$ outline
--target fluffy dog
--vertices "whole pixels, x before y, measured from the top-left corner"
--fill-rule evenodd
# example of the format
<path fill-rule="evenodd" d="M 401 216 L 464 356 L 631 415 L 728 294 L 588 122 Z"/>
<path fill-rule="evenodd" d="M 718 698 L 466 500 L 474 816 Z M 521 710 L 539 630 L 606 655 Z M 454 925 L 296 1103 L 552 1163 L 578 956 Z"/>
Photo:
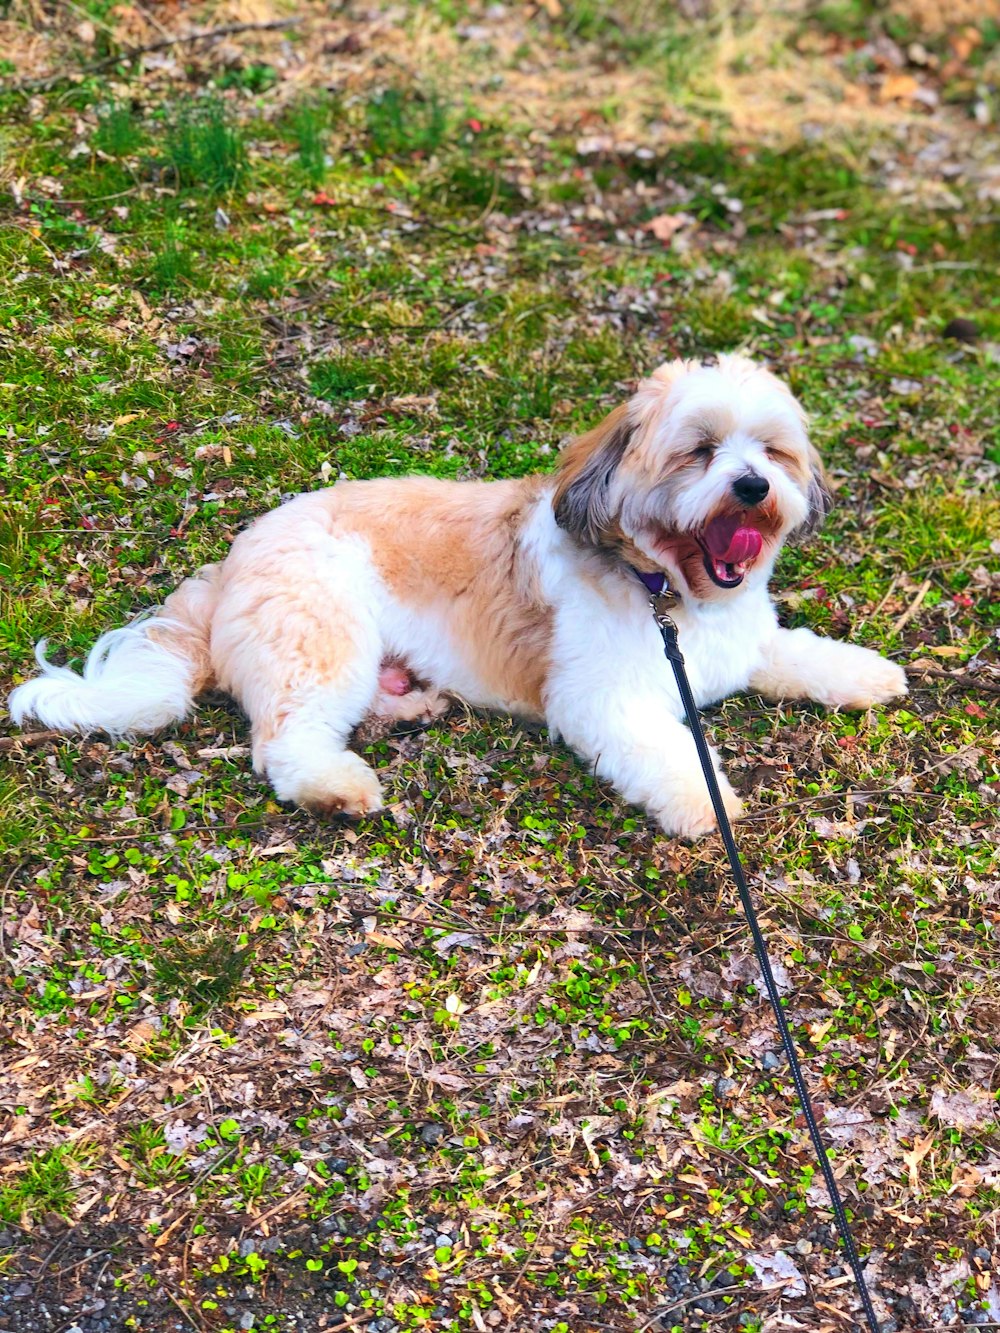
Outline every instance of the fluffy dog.
<path fill-rule="evenodd" d="M 32 715 L 54 729 L 132 734 L 155 731 L 186 715 L 200 690 L 216 685 L 236 698 L 252 720 L 253 762 L 282 799 L 324 812 L 361 816 L 381 807 L 382 791 L 373 769 L 346 745 L 353 729 L 371 714 L 412 719 L 441 710 L 443 693 L 459 695 L 472 705 L 542 720 L 630 802 L 644 806 L 669 834 L 696 837 L 714 827 L 714 815 L 640 574 L 665 573 L 679 600 L 673 613 L 696 700 L 702 706 L 747 688 L 775 700 L 810 699 L 831 707 L 861 709 L 906 693 L 904 672 L 871 650 L 780 627 L 766 586 L 784 539 L 813 530 L 829 507 L 821 465 L 808 439 L 803 411 L 788 389 L 766 370 L 735 354 L 710 365 L 676 361 L 661 367 L 596 428 L 566 446 L 554 474 L 493 482 L 451 482 L 419 477 L 350 482 L 299 497 L 259 519 L 236 539 L 227 558 L 183 582 L 154 616 L 100 638 L 80 675 L 38 659 L 44 673 L 14 690 L 9 709 L 17 722 Z M 727 809 L 736 817 L 741 803 L 720 774 Z"/>

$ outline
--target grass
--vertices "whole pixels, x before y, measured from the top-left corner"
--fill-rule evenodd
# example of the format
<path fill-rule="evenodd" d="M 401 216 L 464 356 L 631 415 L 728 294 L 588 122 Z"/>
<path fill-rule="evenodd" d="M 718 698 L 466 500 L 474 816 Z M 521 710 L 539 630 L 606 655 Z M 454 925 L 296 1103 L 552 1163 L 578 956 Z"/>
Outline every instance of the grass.
<path fill-rule="evenodd" d="M 234 123 L 226 104 L 214 98 L 180 101 L 171 108 L 166 125 L 164 167 L 165 175 L 181 189 L 203 187 L 212 194 L 224 194 L 233 191 L 244 177 L 246 169 L 246 154 L 241 129 Z"/>
<path fill-rule="evenodd" d="M 299 164 L 310 183 L 317 188 L 321 185 L 326 175 L 329 134 L 329 107 L 317 102 L 303 101 L 296 106 L 290 118 L 290 128 L 297 148 Z"/>
<path fill-rule="evenodd" d="M 410 13 L 404 33 L 426 67 L 406 79 L 388 37 L 363 29 L 380 60 L 332 93 L 333 75 L 289 79 L 279 38 L 224 67 L 198 55 L 167 90 L 155 74 L 74 83 L 3 111 L 8 194 L 1 237 L 0 643 L 7 687 L 33 670 L 33 642 L 46 634 L 59 660 L 78 660 L 101 631 L 150 606 L 282 496 L 349 477 L 410 473 L 498 478 L 551 468 L 559 445 L 619 402 L 631 381 L 667 357 L 742 346 L 771 362 L 806 404 L 837 502 L 822 534 L 783 555 L 775 587 L 783 620 L 886 650 L 911 671 L 911 698 L 860 717 L 734 698 L 707 718 L 750 813 L 738 837 L 792 994 L 789 1012 L 834 1141 L 862 1249 L 876 1253 L 879 1289 L 896 1318 L 942 1322 L 947 1299 L 970 1315 L 989 1287 L 975 1281 L 996 1205 L 991 1073 L 1000 1007 L 994 968 L 997 684 L 997 311 L 992 205 L 981 197 L 961 100 L 933 113 L 962 171 L 931 199 L 894 140 L 866 132 L 744 138 L 704 91 L 724 37 L 713 20 L 647 40 L 656 7 L 586 6 L 536 18 L 529 49 L 472 33 L 467 12 Z M 463 716 L 371 745 L 392 808 L 354 830 L 281 807 L 251 771 L 244 719 L 213 695 L 188 722 L 152 742 L 4 737 L 0 778 L 4 1026 L 12 1039 L 0 1204 L 11 1292 L 43 1270 L 74 1319 L 79 1290 L 95 1290 L 122 1327 L 158 1330 L 181 1315 L 205 1333 L 233 1329 L 246 1308 L 269 1329 L 344 1320 L 395 1328 L 635 1329 L 659 1312 L 666 1327 L 755 1327 L 770 1311 L 751 1258 L 784 1247 L 828 1304 L 845 1303 L 829 1221 L 762 999 L 715 839 L 692 847 L 664 839 L 546 737 L 507 718 Z M 669 71 L 677 123 L 629 140 L 607 89 L 627 86 L 630 107 Z M 803 28 L 849 42 L 867 5 L 808 15 Z M 663 213 L 687 215 L 669 247 L 645 227 Z M 975 345 L 940 336 L 955 315 L 977 320 Z M 531 99 L 539 59 L 554 92 L 545 117 Z M 421 47 L 428 24 L 457 81 Z M 974 79 L 989 79 L 989 52 L 976 47 Z M 809 1298 L 786 1298 L 795 1317 L 814 1318 Z M 967 1259 L 972 1277 L 937 1289 Z"/>
<path fill-rule="evenodd" d="M 449 113 L 435 90 L 425 93 L 412 89 L 391 85 L 369 98 L 365 112 L 367 136 L 373 150 L 379 157 L 408 156 L 431 156 L 445 143 L 449 130 Z"/>

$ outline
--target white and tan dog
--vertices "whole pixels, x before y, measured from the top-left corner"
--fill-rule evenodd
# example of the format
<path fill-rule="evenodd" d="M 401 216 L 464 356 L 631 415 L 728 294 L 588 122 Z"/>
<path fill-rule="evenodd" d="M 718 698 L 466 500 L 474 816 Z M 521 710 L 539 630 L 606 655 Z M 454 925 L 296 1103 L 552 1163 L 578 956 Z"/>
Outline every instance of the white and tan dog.
<path fill-rule="evenodd" d="M 741 356 L 724 356 L 714 365 L 675 361 L 660 368 L 599 426 L 567 446 L 553 475 L 492 482 L 451 482 L 419 477 L 344 483 L 299 497 L 262 517 L 236 539 L 227 558 L 184 582 L 155 615 L 98 640 L 81 676 L 38 659 L 45 673 L 15 689 L 9 705 L 16 722 L 33 715 L 52 728 L 129 734 L 151 732 L 187 715 L 198 692 L 213 684 L 235 696 L 252 720 L 254 764 L 282 799 L 318 810 L 363 815 L 383 801 L 378 778 L 363 758 L 346 748 L 351 732 L 370 713 L 408 719 L 441 711 L 440 691 L 459 695 L 472 705 L 543 720 L 630 801 L 644 806 L 669 833 L 697 837 L 715 824 L 702 773 L 639 573 L 665 572 L 680 598 L 674 617 L 695 696 L 702 706 L 746 688 L 776 700 L 801 698 L 855 710 L 906 693 L 904 672 L 871 650 L 780 628 L 766 588 L 780 547 L 789 534 L 811 530 L 825 514 L 828 498 L 800 405 L 777 379 Z M 722 776 L 726 806 L 735 816 L 740 801 Z"/>

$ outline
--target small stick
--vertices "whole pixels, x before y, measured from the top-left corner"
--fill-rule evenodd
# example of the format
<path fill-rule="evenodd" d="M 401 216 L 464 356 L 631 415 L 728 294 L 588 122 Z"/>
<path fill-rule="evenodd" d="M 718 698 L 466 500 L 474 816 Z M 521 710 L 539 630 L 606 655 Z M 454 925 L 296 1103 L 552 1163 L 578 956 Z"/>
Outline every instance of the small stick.
<path fill-rule="evenodd" d="M 34 748 L 52 741 L 67 739 L 64 733 L 53 730 L 34 731 L 14 736 L 0 737 L 0 753 L 15 750 L 19 747 Z"/>
<path fill-rule="evenodd" d="M 928 577 L 924 581 L 910 604 L 892 626 L 892 633 L 899 633 L 902 629 L 916 613 L 932 585 L 932 580 Z"/>
<path fill-rule="evenodd" d="M 989 693 L 1000 694 L 1000 682 L 994 683 L 980 680 L 970 673 L 953 673 L 933 667 L 913 666 L 909 668 L 911 673 L 920 677 L 940 679 L 954 685 L 972 691 L 980 690 Z"/>
<path fill-rule="evenodd" d="M 896 587 L 899 580 L 899 575 L 894 575 L 886 592 L 872 612 L 864 619 L 863 624 L 878 615 L 889 600 Z"/>
<path fill-rule="evenodd" d="M 145 54 L 157 52 L 174 46 L 214 40 L 246 32 L 278 30 L 298 26 L 303 20 L 297 17 L 263 22 L 250 22 L 236 23 L 166 39 L 136 47 L 125 48 L 117 54 L 74 70 L 33 79 L 25 79 L 9 85 L 7 91 L 15 92 L 34 91 L 47 91 L 60 82 L 78 75 L 85 75 L 101 71 L 122 63 L 134 60 Z"/>

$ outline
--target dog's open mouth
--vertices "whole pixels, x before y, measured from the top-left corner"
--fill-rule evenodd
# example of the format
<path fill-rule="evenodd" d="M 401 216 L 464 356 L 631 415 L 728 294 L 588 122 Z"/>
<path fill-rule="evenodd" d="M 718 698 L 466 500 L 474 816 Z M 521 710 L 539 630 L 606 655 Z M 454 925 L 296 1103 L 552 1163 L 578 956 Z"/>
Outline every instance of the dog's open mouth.
<path fill-rule="evenodd" d="M 709 523 L 696 537 L 702 552 L 704 566 L 709 576 L 716 585 L 725 589 L 731 589 L 740 585 L 762 548 L 763 540 L 759 531 L 744 524 L 739 516 L 720 516 Z"/>

